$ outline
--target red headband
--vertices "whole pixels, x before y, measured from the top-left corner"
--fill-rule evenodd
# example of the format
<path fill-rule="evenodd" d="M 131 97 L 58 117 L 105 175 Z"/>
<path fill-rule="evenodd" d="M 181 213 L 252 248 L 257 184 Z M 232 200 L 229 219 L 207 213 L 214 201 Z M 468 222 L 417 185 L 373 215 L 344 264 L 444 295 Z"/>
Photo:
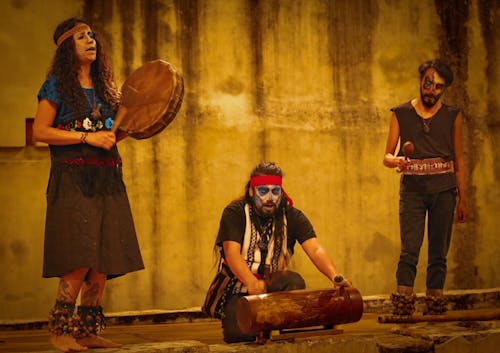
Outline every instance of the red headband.
<path fill-rule="evenodd" d="M 281 186 L 282 184 L 282 177 L 275 175 L 259 175 L 257 176 L 251 177 L 250 182 L 250 186 L 252 187 L 264 185 L 277 185 Z"/>
<path fill-rule="evenodd" d="M 277 185 L 282 186 L 282 177 L 275 175 L 260 175 L 252 177 L 251 176 L 250 183 L 250 187 L 254 187 L 264 185 Z M 286 192 L 282 189 L 283 194 L 287 200 L 289 205 L 289 206 L 293 206 L 293 200 L 288 196 Z"/>

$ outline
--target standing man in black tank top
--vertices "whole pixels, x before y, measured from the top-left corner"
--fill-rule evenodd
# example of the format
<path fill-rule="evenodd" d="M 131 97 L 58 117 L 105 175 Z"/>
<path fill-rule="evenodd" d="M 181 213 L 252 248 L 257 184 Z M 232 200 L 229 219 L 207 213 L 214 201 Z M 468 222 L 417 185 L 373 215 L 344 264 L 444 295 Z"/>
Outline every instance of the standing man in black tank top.
<path fill-rule="evenodd" d="M 396 168 L 401 173 L 399 214 L 401 245 L 401 252 L 396 274 L 397 282 L 397 291 L 391 296 L 394 306 L 394 315 L 411 315 L 415 310 L 415 296 L 413 289 L 420 249 L 423 241 L 426 216 L 427 218 L 428 250 L 428 261 L 426 281 L 426 292 L 427 314 L 440 314 L 446 312 L 446 301 L 443 295 L 443 291 L 447 269 L 446 258 L 451 239 L 453 221 L 456 207 L 456 218 L 458 222 L 465 222 L 467 216 L 466 203 L 466 174 L 463 153 L 463 116 L 460 109 L 446 105 L 441 101 L 446 88 L 453 82 L 453 74 L 449 67 L 439 60 L 426 61 L 419 67 L 420 79 L 420 97 L 414 99 L 391 109 L 392 113 L 383 164 L 390 168 Z M 402 146 L 408 141 L 412 143 L 404 155 L 402 147 L 395 155 L 398 144 Z"/>

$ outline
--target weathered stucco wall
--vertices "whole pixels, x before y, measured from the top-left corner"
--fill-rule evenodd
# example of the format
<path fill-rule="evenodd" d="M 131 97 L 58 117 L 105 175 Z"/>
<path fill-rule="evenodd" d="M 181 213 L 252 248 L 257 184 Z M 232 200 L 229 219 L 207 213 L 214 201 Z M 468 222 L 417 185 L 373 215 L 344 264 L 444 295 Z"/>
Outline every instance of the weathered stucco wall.
<path fill-rule="evenodd" d="M 43 318 L 54 301 L 57 279 L 41 279 L 45 206 L 44 194 L 49 166 L 49 155 L 46 147 L 24 147 L 24 118 L 35 114 L 36 96 L 55 49 L 50 38 L 56 24 L 72 14 L 87 17 L 107 40 L 119 84 L 145 61 L 159 58 L 172 62 L 185 77 L 185 95 L 180 114 L 164 132 L 148 140 L 126 140 L 120 143 L 125 176 L 146 269 L 108 282 L 104 305 L 107 311 L 186 308 L 200 306 L 215 269 L 212 247 L 224 205 L 241 195 L 251 168 L 264 159 L 278 162 L 285 171 L 285 187 L 297 206 L 311 219 L 319 238 L 339 267 L 364 295 L 392 292 L 395 286 L 394 274 L 399 252 L 398 211 L 398 174 L 382 166 L 390 108 L 418 95 L 418 65 L 425 60 L 441 56 L 450 62 L 457 78 L 447 94 L 446 102 L 463 106 L 466 118 L 466 151 L 470 185 L 469 196 L 470 222 L 456 226 L 449 261 L 448 289 L 499 287 L 499 232 L 498 152 L 494 143 L 499 140 L 499 34 L 495 29 L 500 17 L 498 1 L 432 1 L 355 0 L 351 1 L 235 0 L 120 0 L 112 1 L 14 0 L 1 2 L 0 42 L 3 49 L 1 75 L 9 81 L 1 87 L 0 145 L 12 147 L 0 149 L 0 197 L 1 211 L 0 263 L 4 272 L 0 280 L 0 320 Z M 292 266 L 303 274 L 310 289 L 329 286 L 298 247 Z M 424 243 L 415 290 L 425 290 L 426 243 Z"/>

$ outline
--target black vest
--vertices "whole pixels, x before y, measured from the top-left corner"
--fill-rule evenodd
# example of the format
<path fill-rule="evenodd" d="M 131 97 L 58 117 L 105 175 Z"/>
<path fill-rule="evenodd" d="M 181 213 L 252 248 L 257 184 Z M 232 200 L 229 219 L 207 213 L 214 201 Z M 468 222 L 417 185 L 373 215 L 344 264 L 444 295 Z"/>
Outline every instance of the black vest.
<path fill-rule="evenodd" d="M 425 131 L 423 119 L 418 115 L 410 101 L 391 109 L 396 115 L 400 130 L 401 145 L 407 141 L 412 141 L 416 149 L 410 159 L 442 158 L 448 161 L 454 160 L 453 137 L 453 128 L 455 121 L 460 109 L 443 104 L 436 114 L 431 118 L 426 120 L 428 127 L 428 132 Z M 448 173 L 444 174 L 424 175 L 401 175 L 401 192 L 435 193 L 451 189 L 456 187 L 455 173 Z M 398 155 L 402 156 L 403 154 L 400 148 Z"/>

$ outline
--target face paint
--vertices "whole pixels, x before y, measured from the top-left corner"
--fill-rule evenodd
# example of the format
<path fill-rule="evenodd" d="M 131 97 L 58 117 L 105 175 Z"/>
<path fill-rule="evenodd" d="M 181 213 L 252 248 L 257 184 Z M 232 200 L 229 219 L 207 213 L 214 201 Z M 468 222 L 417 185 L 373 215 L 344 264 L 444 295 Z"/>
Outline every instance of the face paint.
<path fill-rule="evenodd" d="M 278 185 L 262 185 L 252 188 L 252 197 L 254 201 L 257 211 L 261 214 L 265 216 L 269 216 L 274 214 L 278 206 L 281 201 L 282 195 L 282 188 Z"/>
<path fill-rule="evenodd" d="M 433 68 L 428 69 L 422 78 L 421 82 L 420 93 L 422 103 L 427 107 L 433 107 L 439 100 L 444 92 L 446 86 L 445 81 Z"/>
<path fill-rule="evenodd" d="M 443 83 L 436 83 L 426 76 L 424 79 L 423 88 L 427 90 L 431 90 L 433 87 L 435 91 L 440 91 L 444 89 L 445 88 L 445 84 Z"/>
<path fill-rule="evenodd" d="M 267 195 L 269 195 L 269 199 L 272 199 L 272 196 L 279 196 L 281 193 L 281 187 L 279 186 L 271 186 L 273 187 L 267 186 L 257 186 L 255 188 L 260 196 L 264 197 Z"/>
<path fill-rule="evenodd" d="M 93 62 L 96 58 L 97 53 L 96 48 L 95 34 L 91 30 L 90 26 L 85 26 L 81 28 L 83 29 L 74 34 L 73 37 L 75 44 L 75 49 L 77 56 L 82 63 L 87 62 Z"/>

